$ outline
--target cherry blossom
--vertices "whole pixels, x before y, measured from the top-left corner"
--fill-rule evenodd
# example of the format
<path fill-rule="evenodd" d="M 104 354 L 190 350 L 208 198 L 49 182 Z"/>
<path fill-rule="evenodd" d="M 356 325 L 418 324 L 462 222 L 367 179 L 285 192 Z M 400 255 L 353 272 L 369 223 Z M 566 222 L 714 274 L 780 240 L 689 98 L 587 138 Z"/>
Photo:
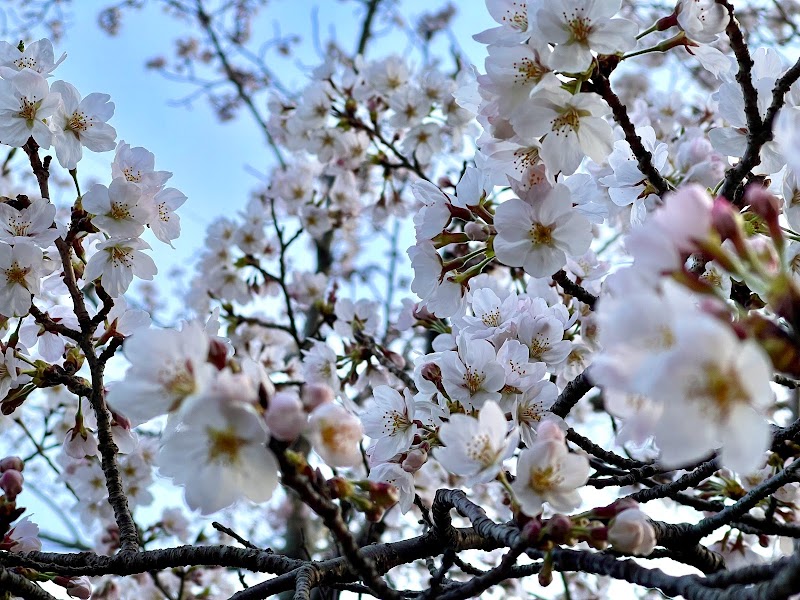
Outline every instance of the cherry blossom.
<path fill-rule="evenodd" d="M 56 92 L 51 92 L 45 77 L 31 70 L 25 69 L 8 78 L 0 81 L 0 143 L 21 148 L 31 136 L 40 147 L 49 148 L 53 141 L 53 133 L 46 122 L 52 117 L 59 107 L 62 97 Z"/>
<path fill-rule="evenodd" d="M 84 278 L 90 281 L 100 278 L 106 291 L 113 297 L 117 297 L 125 293 L 130 285 L 134 276 L 146 280 L 152 280 L 158 270 L 152 258 L 145 254 L 142 250 L 151 248 L 148 243 L 136 237 L 127 237 L 119 239 L 113 238 L 97 245 L 95 254 L 88 261 L 84 274 Z"/>
<path fill-rule="evenodd" d="M 566 264 L 566 255 L 579 256 L 587 250 L 592 240 L 591 226 L 585 218 L 571 210 L 570 190 L 560 183 L 539 203 L 532 205 L 518 199 L 509 200 L 496 207 L 495 226 L 497 230 L 494 247 L 498 260 L 506 265 L 522 267 L 533 277 L 550 276 Z"/>
<path fill-rule="evenodd" d="M 108 94 L 92 93 L 82 99 L 76 88 L 66 81 L 57 81 L 50 85 L 50 91 L 60 94 L 62 102 L 52 121 L 56 132 L 54 143 L 59 162 L 64 168 L 75 169 L 82 156 L 82 146 L 97 153 L 115 149 L 116 130 L 106 122 L 113 116 L 114 106 Z"/>
<path fill-rule="evenodd" d="M 187 504 L 205 514 L 216 512 L 243 497 L 259 503 L 269 499 L 277 485 L 277 460 L 265 447 L 268 437 L 267 428 L 252 406 L 242 401 L 249 398 L 256 399 L 256 390 L 246 376 L 223 371 L 218 374 L 212 382 L 182 414 L 180 425 L 164 439 L 158 460 L 161 473 L 172 478 L 178 484 L 184 487 Z M 197 468 L 186 470 L 187 461 Z"/>
<path fill-rule="evenodd" d="M 43 255 L 41 250 L 29 242 L 23 241 L 11 246 L 5 243 L 0 243 L 0 313 L 10 317 L 26 315 L 30 309 L 32 296 L 37 296 L 40 292 L 41 282 L 44 272 Z"/>
<path fill-rule="evenodd" d="M 531 447 L 520 454 L 517 467 L 517 477 L 511 485 L 523 512 L 530 516 L 536 516 L 542 512 L 544 502 L 548 503 L 553 510 L 567 512 L 576 509 L 582 501 L 577 489 L 585 484 L 589 475 L 589 463 L 585 456 L 569 453 L 564 443 L 556 440 L 546 439 L 534 443 Z"/>
<path fill-rule="evenodd" d="M 414 424 L 415 412 L 414 400 L 412 394 L 406 389 L 402 395 L 389 386 L 378 386 L 373 393 L 373 403 L 360 415 L 365 434 L 377 441 L 372 453 L 373 460 L 380 461 L 387 461 L 397 454 L 410 449 L 418 426 Z"/>
<path fill-rule="evenodd" d="M 487 401 L 481 409 L 477 418 L 459 414 L 451 415 L 449 421 L 441 427 L 439 436 L 445 447 L 435 449 L 434 456 L 451 473 L 465 477 L 465 485 L 470 486 L 490 481 L 498 474 L 503 462 L 514 453 L 519 437 L 515 430 L 509 436 L 506 418 L 503 412 L 495 402 Z"/>
<path fill-rule="evenodd" d="M 535 14 L 535 26 L 545 41 L 556 45 L 549 62 L 555 70 L 570 72 L 582 72 L 590 66 L 593 58 L 592 51 L 602 54 L 622 53 L 633 49 L 636 44 L 635 37 L 639 27 L 630 20 L 611 17 L 618 12 L 621 4 L 620 0 L 605 2 L 593 2 L 589 0 L 557 0 L 552 2 L 541 3 Z"/>
<path fill-rule="evenodd" d="M 573 95 L 560 87 L 558 79 L 553 76 L 547 82 L 543 81 L 527 101 L 509 118 L 515 132 L 525 140 L 545 136 L 541 141 L 540 155 L 552 180 L 559 172 L 569 176 L 576 171 L 585 155 L 596 162 L 602 163 L 612 151 L 613 135 L 610 125 L 601 117 L 609 113 L 608 105 L 597 95 L 590 93 L 580 93 Z"/>

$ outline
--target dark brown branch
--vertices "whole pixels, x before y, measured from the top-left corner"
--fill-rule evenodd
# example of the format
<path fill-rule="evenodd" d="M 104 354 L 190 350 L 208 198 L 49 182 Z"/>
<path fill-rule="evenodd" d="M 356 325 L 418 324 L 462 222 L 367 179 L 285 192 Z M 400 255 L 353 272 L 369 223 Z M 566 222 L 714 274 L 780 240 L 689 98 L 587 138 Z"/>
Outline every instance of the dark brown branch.
<path fill-rule="evenodd" d="M 609 81 L 605 76 L 598 72 L 592 78 L 596 90 L 610 106 L 615 120 L 620 126 L 630 147 L 637 161 L 639 169 L 652 185 L 660 197 L 671 188 L 652 163 L 652 154 L 645 149 L 640 138 L 636 132 L 634 126 L 627 113 L 627 109 L 612 89 Z"/>
<path fill-rule="evenodd" d="M 565 292 L 587 305 L 590 309 L 594 309 L 597 297 L 578 284 L 569 279 L 565 271 L 564 270 L 560 270 L 552 276 L 553 281 L 560 285 Z"/>
<path fill-rule="evenodd" d="M 56 598 L 36 584 L 30 581 L 24 577 L 8 570 L 0 568 L 0 592 L 9 592 L 13 595 L 28 600 L 56 600 Z"/>

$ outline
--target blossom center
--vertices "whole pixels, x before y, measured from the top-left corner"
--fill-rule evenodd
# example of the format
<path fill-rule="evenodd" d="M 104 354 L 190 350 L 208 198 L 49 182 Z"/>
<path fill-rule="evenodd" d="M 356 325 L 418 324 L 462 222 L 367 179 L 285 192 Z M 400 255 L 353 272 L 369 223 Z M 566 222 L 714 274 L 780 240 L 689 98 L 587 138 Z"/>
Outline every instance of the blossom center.
<path fill-rule="evenodd" d="M 483 433 L 477 435 L 468 442 L 466 454 L 469 459 L 485 466 L 491 465 L 495 460 L 497 454 L 492 446 L 490 438 L 487 434 Z"/>
<path fill-rule="evenodd" d="M 210 462 L 232 464 L 238 462 L 240 454 L 241 448 L 246 444 L 246 440 L 238 437 L 232 427 L 222 430 L 208 427 L 206 431 L 209 443 L 208 452 L 208 458 Z"/>
<path fill-rule="evenodd" d="M 591 19 L 575 13 L 574 12 L 571 19 L 564 13 L 568 28 L 574 41 L 582 44 L 586 43 L 592 31 L 592 26 Z M 582 13 L 582 8 L 577 10 Z"/>
<path fill-rule="evenodd" d="M 31 268 L 21 267 L 18 263 L 14 262 L 5 272 L 8 283 L 20 285 L 26 287 L 25 279 Z"/>
<path fill-rule="evenodd" d="M 13 61 L 14 65 L 20 70 L 27 68 L 35 71 L 37 66 L 37 62 L 34 58 L 30 57 L 22 57 Z"/>
<path fill-rule="evenodd" d="M 532 469 L 530 477 L 530 486 L 536 493 L 540 495 L 553 489 L 564 480 L 555 470 L 553 466 L 548 466 L 545 468 Z"/>
<path fill-rule="evenodd" d="M 529 234 L 533 243 L 537 245 L 552 245 L 553 239 L 552 237 L 553 227 L 538 223 L 534 223 L 531 228 Z"/>
<path fill-rule="evenodd" d="M 521 81 L 522 83 L 526 83 L 531 80 L 535 81 L 539 81 L 547 71 L 541 64 L 526 57 L 519 62 L 512 63 L 512 67 L 520 74 L 515 76 L 515 81 Z"/>
<path fill-rule="evenodd" d="M 67 123 L 67 128 L 73 131 L 74 133 L 85 132 L 92 124 L 86 114 L 77 110 L 71 116 Z"/>
<path fill-rule="evenodd" d="M 503 23 L 508 25 L 513 28 L 522 31 L 526 31 L 528 28 L 527 9 L 526 2 L 520 2 L 514 1 L 506 11 L 506 13 L 502 18 Z"/>
<path fill-rule="evenodd" d="M 123 265 L 129 268 L 132 264 L 132 251 L 131 249 L 119 246 L 115 246 L 109 249 L 110 257 L 115 266 Z"/>
<path fill-rule="evenodd" d="M 498 327 L 500 324 L 500 310 L 496 308 L 485 313 L 480 317 L 482 321 L 486 327 Z"/>
<path fill-rule="evenodd" d="M 524 171 L 536 165 L 540 161 L 538 148 L 534 147 L 522 148 L 515 150 L 513 156 L 514 156 L 513 161 L 515 165 L 520 171 Z"/>
<path fill-rule="evenodd" d="M 31 224 L 29 220 L 22 219 L 15 217 L 10 217 L 8 220 L 8 225 L 10 229 L 14 234 L 16 236 L 22 237 L 27 236 L 29 228 Z"/>
<path fill-rule="evenodd" d="M 33 102 L 27 98 L 25 97 L 20 99 L 20 106 L 19 117 L 29 122 L 29 123 L 35 120 L 38 103 L 34 100 Z"/>
<path fill-rule="evenodd" d="M 141 171 L 132 167 L 127 167 L 123 169 L 123 174 L 127 181 L 137 183 L 141 182 L 142 178 Z"/>
<path fill-rule="evenodd" d="M 131 217 L 131 213 L 128 209 L 127 205 L 120 203 L 111 203 L 110 215 L 112 219 L 119 220 L 125 220 Z"/>
<path fill-rule="evenodd" d="M 385 411 L 383 416 L 384 426 L 384 432 L 388 435 L 392 435 L 399 431 L 407 429 L 410 425 L 410 423 L 406 415 L 396 411 Z"/>
<path fill-rule="evenodd" d="M 717 410 L 719 415 L 723 419 L 727 418 L 735 405 L 748 402 L 748 396 L 737 373 L 730 369 L 724 369 L 717 365 L 706 365 L 705 372 L 705 379 L 689 388 L 690 397 L 707 398 Z"/>
<path fill-rule="evenodd" d="M 485 376 L 483 372 L 474 371 L 470 368 L 468 366 L 466 372 L 463 377 L 465 385 L 472 395 L 480 389 L 485 378 Z"/>
<path fill-rule="evenodd" d="M 575 107 L 569 107 L 552 120 L 551 126 L 551 130 L 558 136 L 571 130 L 573 131 L 577 131 L 579 127 L 581 114 Z"/>

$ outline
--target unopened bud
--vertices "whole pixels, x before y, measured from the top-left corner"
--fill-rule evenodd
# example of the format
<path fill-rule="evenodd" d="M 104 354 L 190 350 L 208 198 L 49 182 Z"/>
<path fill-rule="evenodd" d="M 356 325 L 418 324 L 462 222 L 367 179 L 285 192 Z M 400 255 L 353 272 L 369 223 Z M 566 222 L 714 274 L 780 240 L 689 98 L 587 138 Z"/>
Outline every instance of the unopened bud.
<path fill-rule="evenodd" d="M 407 455 L 401 465 L 404 471 L 411 473 L 418 471 L 427 461 L 428 455 L 426 451 L 419 449 L 412 449 Z"/>
<path fill-rule="evenodd" d="M 404 358 L 399 354 L 390 350 L 385 349 L 381 351 L 387 359 L 388 358 L 397 368 L 402 369 L 406 367 L 406 362 Z"/>
<path fill-rule="evenodd" d="M 64 369 L 69 373 L 76 373 L 83 365 L 85 360 L 85 356 L 80 348 L 72 346 L 67 349 L 65 353 Z"/>
<path fill-rule="evenodd" d="M 784 239 L 784 235 L 779 222 L 780 208 L 778 199 L 766 189 L 759 185 L 749 185 L 744 194 L 744 199 L 749 205 L 752 212 L 760 216 L 764 221 L 769 229 L 770 237 L 777 243 L 783 244 Z"/>
<path fill-rule="evenodd" d="M 637 501 L 630 498 L 622 498 L 604 507 L 594 508 L 591 512 L 594 517 L 600 519 L 611 519 L 624 510 L 638 508 L 639 504 Z"/>
<path fill-rule="evenodd" d="M 0 473 L 4 472 L 7 470 L 12 469 L 20 472 L 24 470 L 24 464 L 23 460 L 19 457 L 15 456 L 11 456 L 0 459 Z"/>
<path fill-rule="evenodd" d="M 349 498 L 355 494 L 355 486 L 349 481 L 340 477 L 335 477 L 327 481 L 330 493 L 333 498 L 343 498 L 345 499 Z"/>
<path fill-rule="evenodd" d="M 399 502 L 399 491 L 395 486 L 384 482 L 371 482 L 369 490 L 370 498 L 379 506 L 383 508 L 388 508 Z"/>
<path fill-rule="evenodd" d="M 545 532 L 552 541 L 557 544 L 565 544 L 569 538 L 573 525 L 571 520 L 568 516 L 560 514 L 556 514 L 545 524 Z"/>
<path fill-rule="evenodd" d="M 485 226 L 475 222 L 470 222 L 465 225 L 464 230 L 468 238 L 472 241 L 486 241 L 489 236 Z"/>
<path fill-rule="evenodd" d="M 424 379 L 433 383 L 437 384 L 442 381 L 442 373 L 440 367 L 434 363 L 428 363 L 423 366 L 421 370 L 421 374 Z"/>
<path fill-rule="evenodd" d="M 541 532 L 543 528 L 543 524 L 540 516 L 536 516 L 528 521 L 522 528 L 522 534 L 526 540 L 529 540 L 534 543 L 539 540 Z"/>
<path fill-rule="evenodd" d="M 6 496 L 9 501 L 13 501 L 22 492 L 24 479 L 22 475 L 19 471 L 12 469 L 7 469 L 0 477 L 0 488 L 4 491 Z"/>
<path fill-rule="evenodd" d="M 321 405 L 333 401 L 335 397 L 335 392 L 331 387 L 324 384 L 306 384 L 303 388 L 302 400 L 306 410 L 311 411 Z"/>
<path fill-rule="evenodd" d="M 295 440 L 305 428 L 307 423 L 307 414 L 299 398 L 290 392 L 277 392 L 269 402 L 269 406 L 264 416 L 267 425 L 272 435 L 279 440 L 287 442 Z"/>

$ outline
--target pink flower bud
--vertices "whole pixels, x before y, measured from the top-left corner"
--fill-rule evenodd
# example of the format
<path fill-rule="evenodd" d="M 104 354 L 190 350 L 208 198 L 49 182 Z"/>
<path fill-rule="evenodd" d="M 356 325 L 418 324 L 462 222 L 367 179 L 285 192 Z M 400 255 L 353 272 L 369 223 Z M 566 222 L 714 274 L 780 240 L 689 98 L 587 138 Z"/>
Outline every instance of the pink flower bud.
<path fill-rule="evenodd" d="M 552 540 L 557 544 L 567 543 L 573 524 L 571 520 L 568 516 L 561 514 L 556 514 L 545 524 L 545 531 Z"/>
<path fill-rule="evenodd" d="M 478 223 L 474 222 L 470 222 L 465 225 L 464 230 L 468 238 L 473 241 L 486 241 L 489 237 L 485 227 Z"/>
<path fill-rule="evenodd" d="M 387 508 L 392 506 L 399 501 L 399 491 L 395 485 L 383 482 L 370 482 L 369 493 L 370 499 L 382 508 Z"/>
<path fill-rule="evenodd" d="M 596 518 L 603 519 L 611 519 L 623 511 L 630 509 L 637 509 L 639 505 L 638 501 L 628 498 L 622 498 L 606 506 L 593 509 L 592 513 Z"/>
<path fill-rule="evenodd" d="M 296 395 L 286 392 L 278 392 L 271 398 L 265 417 L 265 421 L 273 436 L 281 441 L 289 442 L 297 438 L 304 429 L 307 422 L 307 415 L 302 404 Z"/>
<path fill-rule="evenodd" d="M 24 463 L 20 457 L 14 456 L 4 457 L 0 462 L 0 473 L 1 473 L 9 469 L 12 469 L 20 472 L 24 470 Z"/>
<path fill-rule="evenodd" d="M 657 544 L 655 531 L 647 515 L 638 509 L 630 509 L 621 512 L 612 522 L 608 530 L 608 540 L 616 549 L 633 555 L 644 556 L 650 555 Z"/>
<path fill-rule="evenodd" d="M 87 600 L 92 596 L 92 586 L 87 576 L 82 576 L 71 580 L 70 584 L 66 586 L 67 595 L 74 597 Z"/>
<path fill-rule="evenodd" d="M 403 470 L 409 473 L 413 473 L 420 469 L 427 461 L 428 455 L 426 451 L 419 449 L 412 449 L 407 455 L 401 466 L 402 466 Z"/>
<path fill-rule="evenodd" d="M 428 363 L 423 366 L 421 370 L 421 374 L 424 379 L 433 383 L 438 384 L 442 379 L 442 372 L 439 366 L 434 363 Z"/>
<path fill-rule="evenodd" d="M 562 421 L 554 419 L 545 419 L 540 424 L 536 431 L 537 433 L 537 440 L 543 441 L 550 440 L 561 442 L 565 442 L 565 434 L 561 424 Z"/>
<path fill-rule="evenodd" d="M 324 384 L 306 384 L 303 389 L 303 403 L 307 411 L 311 411 L 323 404 L 334 401 L 335 395 L 334 390 L 330 387 Z"/>
<path fill-rule="evenodd" d="M 8 500 L 12 501 L 22 492 L 24 477 L 19 471 L 12 469 L 7 469 L 0 477 L 0 487 L 5 493 Z"/>
<path fill-rule="evenodd" d="M 750 206 L 751 211 L 763 218 L 769 230 L 770 236 L 776 243 L 783 243 L 784 239 L 784 234 L 779 222 L 780 210 L 780 205 L 778 199 L 766 189 L 757 185 L 749 185 L 745 192 L 744 199 Z"/>
<path fill-rule="evenodd" d="M 712 225 L 719 235 L 722 241 L 729 239 L 737 240 L 741 238 L 741 230 L 739 224 L 739 213 L 731 203 L 723 197 L 717 197 L 714 201 L 711 211 L 711 217 Z"/>

